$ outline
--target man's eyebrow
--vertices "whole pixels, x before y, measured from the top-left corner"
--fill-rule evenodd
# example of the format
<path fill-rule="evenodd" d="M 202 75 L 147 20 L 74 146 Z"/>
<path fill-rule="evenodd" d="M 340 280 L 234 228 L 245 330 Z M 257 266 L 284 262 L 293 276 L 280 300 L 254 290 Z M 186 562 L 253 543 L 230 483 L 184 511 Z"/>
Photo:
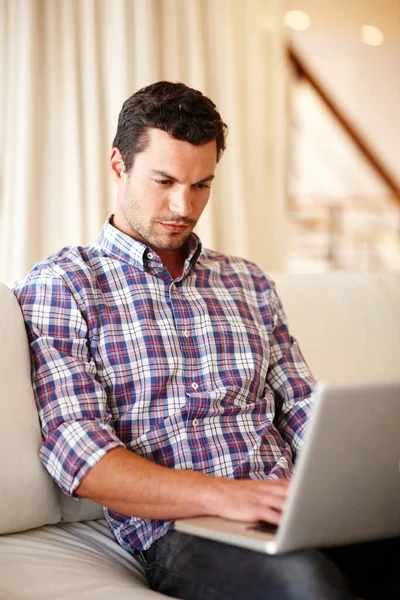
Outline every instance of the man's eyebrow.
<path fill-rule="evenodd" d="M 172 180 L 173 181 L 177 181 L 177 179 L 171 175 L 163 171 L 159 170 L 152 169 L 151 172 L 155 174 L 163 177 L 166 179 Z"/>
<path fill-rule="evenodd" d="M 152 173 L 165 178 L 166 179 L 176 182 L 178 181 L 176 178 L 166 172 L 160 170 L 152 169 L 151 171 Z M 195 185 L 201 184 L 206 182 L 211 181 L 215 178 L 214 174 L 210 174 L 194 184 Z"/>
<path fill-rule="evenodd" d="M 207 176 L 201 180 L 195 183 L 197 184 L 195 185 L 199 184 L 214 180 L 215 175 L 214 174 L 210 174 L 212 175 Z"/>

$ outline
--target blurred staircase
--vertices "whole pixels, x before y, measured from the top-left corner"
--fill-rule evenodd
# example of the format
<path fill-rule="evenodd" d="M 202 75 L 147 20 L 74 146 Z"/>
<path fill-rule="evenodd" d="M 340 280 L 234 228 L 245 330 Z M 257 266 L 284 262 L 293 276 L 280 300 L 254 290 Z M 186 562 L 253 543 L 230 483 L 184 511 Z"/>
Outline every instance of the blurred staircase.
<path fill-rule="evenodd" d="M 363 270 L 400 270 L 400 186 L 376 151 L 366 140 L 308 66 L 293 46 L 288 46 L 288 56 L 293 76 L 291 107 L 291 148 L 292 158 L 289 171 L 287 212 L 289 221 L 291 243 L 286 262 L 286 270 L 290 272 L 322 272 L 334 269 Z"/>

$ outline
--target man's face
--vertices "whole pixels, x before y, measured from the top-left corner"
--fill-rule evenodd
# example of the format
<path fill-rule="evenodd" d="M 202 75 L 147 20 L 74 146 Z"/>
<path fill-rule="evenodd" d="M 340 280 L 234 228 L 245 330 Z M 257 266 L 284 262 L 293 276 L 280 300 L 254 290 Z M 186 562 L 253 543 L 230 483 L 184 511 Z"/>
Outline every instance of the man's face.
<path fill-rule="evenodd" d="M 148 131 L 149 143 L 144 151 L 136 154 L 131 172 L 122 175 L 119 184 L 117 208 L 113 223 L 125 233 L 143 242 L 158 252 L 180 250 L 199 219 L 209 199 L 211 183 L 216 165 L 216 140 L 196 147 L 188 142 L 178 140 L 161 130 L 152 128 Z"/>

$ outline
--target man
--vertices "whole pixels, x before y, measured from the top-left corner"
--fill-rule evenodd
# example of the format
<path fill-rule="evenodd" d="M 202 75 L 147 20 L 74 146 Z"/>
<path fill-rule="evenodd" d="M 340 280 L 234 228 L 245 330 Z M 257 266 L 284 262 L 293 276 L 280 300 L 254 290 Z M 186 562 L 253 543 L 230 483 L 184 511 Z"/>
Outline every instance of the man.
<path fill-rule="evenodd" d="M 295 341 L 290 337 L 282 308 L 273 283 L 254 264 L 205 249 L 192 231 L 208 201 L 216 166 L 225 148 L 226 127 L 211 100 L 182 84 L 160 82 L 138 91 L 123 104 L 110 159 L 111 173 L 117 188 L 116 213 L 106 222 L 98 240 L 90 246 L 66 248 L 35 267 L 16 291 L 24 314 L 32 351 L 32 376 L 44 437 L 40 459 L 66 495 L 91 498 L 106 507 L 105 518 L 119 543 L 142 560 L 152 588 L 179 598 L 353 599 L 347 579 L 327 555 L 315 550 L 274 557 L 174 532 L 174 518 L 211 515 L 251 522 L 264 520 L 278 525 L 296 453 L 301 446 L 306 422 L 312 406 L 313 379 Z"/>

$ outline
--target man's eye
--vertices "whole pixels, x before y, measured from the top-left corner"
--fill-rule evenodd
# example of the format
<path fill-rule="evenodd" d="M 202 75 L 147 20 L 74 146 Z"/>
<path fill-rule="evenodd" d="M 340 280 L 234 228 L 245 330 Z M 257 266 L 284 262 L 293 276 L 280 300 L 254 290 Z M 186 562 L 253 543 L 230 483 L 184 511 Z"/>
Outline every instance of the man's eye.
<path fill-rule="evenodd" d="M 171 183 L 171 181 L 169 180 L 156 180 L 157 183 L 161 185 L 167 185 Z"/>
<path fill-rule="evenodd" d="M 210 187 L 210 186 L 204 183 L 195 184 L 197 185 L 195 186 L 199 189 L 206 189 Z"/>

